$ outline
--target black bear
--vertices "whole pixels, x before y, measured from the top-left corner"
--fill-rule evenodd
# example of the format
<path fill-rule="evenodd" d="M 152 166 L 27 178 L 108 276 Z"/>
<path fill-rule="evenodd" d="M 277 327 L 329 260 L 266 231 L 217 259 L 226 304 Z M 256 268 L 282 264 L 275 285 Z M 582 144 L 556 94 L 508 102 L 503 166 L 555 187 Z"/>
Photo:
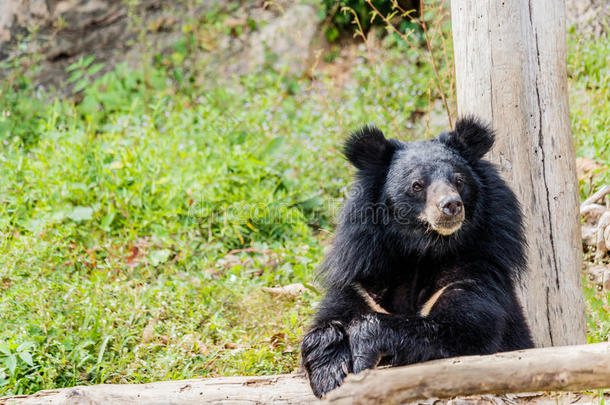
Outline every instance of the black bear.
<path fill-rule="evenodd" d="M 515 291 L 515 285 L 526 266 L 524 233 L 520 206 L 514 194 L 500 176 L 494 165 L 482 158 L 494 143 L 494 135 L 489 127 L 473 117 L 458 120 L 454 131 L 442 133 L 435 139 L 407 143 L 385 137 L 379 129 L 369 125 L 351 135 L 345 143 L 344 154 L 357 170 L 353 191 L 343 208 L 332 247 L 320 268 L 327 290 L 312 327 L 304 337 L 301 348 L 302 363 L 308 375 L 314 394 L 319 397 L 340 385 L 348 373 L 356 373 L 380 364 L 395 366 L 460 355 L 485 354 L 533 347 L 529 329 Z"/>

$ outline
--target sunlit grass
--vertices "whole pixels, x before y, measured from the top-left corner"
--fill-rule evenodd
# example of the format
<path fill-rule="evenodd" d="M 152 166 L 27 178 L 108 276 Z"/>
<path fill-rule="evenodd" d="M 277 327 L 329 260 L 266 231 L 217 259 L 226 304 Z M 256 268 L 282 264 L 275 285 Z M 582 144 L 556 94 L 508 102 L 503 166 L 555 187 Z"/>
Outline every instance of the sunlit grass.
<path fill-rule="evenodd" d="M 82 103 L 76 105 L 28 90 L 25 86 L 0 94 L 0 323 L 0 394 L 30 393 L 40 389 L 106 382 L 134 382 L 238 374 L 289 373 L 298 367 L 298 343 L 319 296 L 314 287 L 298 298 L 272 297 L 260 287 L 312 282 L 314 271 L 333 228 L 333 217 L 345 196 L 350 172 L 337 147 L 348 131 L 363 123 L 375 122 L 391 136 L 406 139 L 424 135 L 413 130 L 414 115 L 427 104 L 431 70 L 415 63 L 404 63 L 404 50 L 391 42 L 375 70 L 361 58 L 352 69 L 350 85 L 337 86 L 333 78 L 320 71 L 311 78 L 290 77 L 278 71 L 263 71 L 226 84 L 194 86 L 196 70 L 182 70 L 179 64 L 160 63 L 134 71 L 123 66 L 86 87 Z M 594 99 L 608 92 L 608 75 L 594 76 L 605 50 L 595 42 L 571 42 L 571 88 Z M 578 141 L 578 153 L 607 164 L 605 128 L 609 118 L 608 107 L 588 111 L 576 96 L 572 99 L 573 125 Z M 598 295 L 586 289 L 589 306 L 590 341 L 607 339 L 609 321 Z"/>

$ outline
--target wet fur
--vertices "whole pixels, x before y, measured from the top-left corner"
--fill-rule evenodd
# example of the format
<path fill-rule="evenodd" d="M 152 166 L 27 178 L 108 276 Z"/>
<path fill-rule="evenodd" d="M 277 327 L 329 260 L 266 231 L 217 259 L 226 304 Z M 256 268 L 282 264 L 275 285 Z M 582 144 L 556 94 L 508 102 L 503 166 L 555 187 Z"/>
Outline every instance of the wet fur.
<path fill-rule="evenodd" d="M 395 366 L 460 355 L 491 353 L 533 347 L 530 333 L 515 293 L 515 284 L 525 269 L 525 245 L 521 211 L 514 194 L 500 177 L 494 165 L 481 159 L 493 144 L 494 132 L 473 117 L 460 120 L 454 131 L 442 134 L 433 140 L 407 143 L 386 139 L 378 129 L 367 126 L 346 141 L 345 154 L 358 170 L 353 194 L 344 206 L 333 245 L 321 268 L 327 290 L 310 331 L 305 335 L 302 345 L 302 364 L 307 372 L 314 394 L 319 397 L 340 385 L 347 373 L 357 373 L 380 363 Z M 467 172 L 467 187 L 460 191 L 466 215 L 463 225 L 457 232 L 445 237 L 432 230 L 420 217 L 425 208 L 421 200 L 405 191 L 414 170 L 433 181 L 449 179 L 450 171 Z M 387 313 L 373 310 L 361 288 Z M 431 306 L 424 308 L 426 302 L 445 286 Z"/>

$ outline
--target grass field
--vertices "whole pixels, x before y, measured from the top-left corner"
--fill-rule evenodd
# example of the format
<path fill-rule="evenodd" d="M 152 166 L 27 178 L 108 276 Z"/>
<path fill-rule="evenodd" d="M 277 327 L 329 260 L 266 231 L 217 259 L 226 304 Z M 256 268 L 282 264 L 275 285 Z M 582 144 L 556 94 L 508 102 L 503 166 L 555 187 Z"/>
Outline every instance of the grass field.
<path fill-rule="evenodd" d="M 333 219 L 348 189 L 350 172 L 337 147 L 345 135 L 361 123 L 374 122 L 393 135 L 407 140 L 425 135 L 414 124 L 414 114 L 426 109 L 432 73 L 429 68 L 403 62 L 413 55 L 389 40 L 386 52 L 374 71 L 364 54 L 351 69 L 349 84 L 339 86 L 335 77 L 321 69 L 311 78 L 292 77 L 269 68 L 224 85 L 195 84 L 196 69 L 181 68 L 185 56 L 178 45 L 169 61 L 160 57 L 155 65 L 133 71 L 123 66 L 91 83 L 86 74 L 97 67 L 94 60 L 83 60 L 74 70 L 83 72 L 73 83 L 86 82 L 82 103 L 54 99 L 31 88 L 26 80 L 2 84 L 0 99 L 0 292 L 0 395 L 30 393 L 43 389 L 84 384 L 147 381 L 223 375 L 285 373 L 297 368 L 298 342 L 320 295 L 312 277 L 333 229 Z M 610 119 L 607 39 L 584 39 L 572 32 L 569 61 L 573 128 L 578 154 L 608 167 L 610 141 L 607 134 Z M 608 297 L 587 286 L 589 340 L 607 340 L 609 334 Z M 260 288 L 302 282 L 310 288 L 298 298 L 274 298 Z M 582 182 L 582 197 L 598 184 L 608 183 L 609 173 L 600 171 L 591 181 Z"/>

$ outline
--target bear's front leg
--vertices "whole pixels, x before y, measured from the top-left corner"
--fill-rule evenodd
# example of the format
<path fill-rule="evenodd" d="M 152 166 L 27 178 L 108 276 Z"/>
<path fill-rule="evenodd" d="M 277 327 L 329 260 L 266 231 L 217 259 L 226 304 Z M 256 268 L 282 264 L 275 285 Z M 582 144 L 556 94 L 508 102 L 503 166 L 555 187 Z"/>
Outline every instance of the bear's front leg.
<path fill-rule="evenodd" d="M 356 374 L 366 369 L 372 369 L 378 364 L 382 357 L 389 355 L 392 347 L 388 334 L 382 328 L 382 323 L 380 318 L 386 316 L 378 313 L 367 313 L 356 318 L 352 321 L 347 329 L 353 361 L 353 372 Z"/>
<path fill-rule="evenodd" d="M 302 363 L 308 375 L 311 387 L 315 396 L 320 398 L 325 394 L 340 385 L 348 373 L 352 372 L 352 357 L 350 351 L 349 340 L 343 325 L 337 321 L 330 321 L 322 325 L 313 328 L 304 337 L 301 348 Z"/>

